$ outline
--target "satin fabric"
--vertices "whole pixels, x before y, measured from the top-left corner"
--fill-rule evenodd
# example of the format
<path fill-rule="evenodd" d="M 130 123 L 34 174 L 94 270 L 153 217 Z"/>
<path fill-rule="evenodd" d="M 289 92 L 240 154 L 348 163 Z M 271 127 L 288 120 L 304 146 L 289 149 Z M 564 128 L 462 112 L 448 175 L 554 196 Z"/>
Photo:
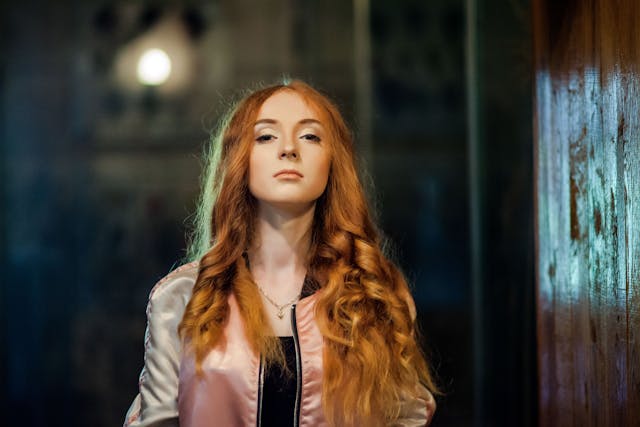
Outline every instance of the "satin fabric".
<path fill-rule="evenodd" d="M 183 352 L 177 330 L 197 277 L 198 263 L 194 262 L 180 267 L 158 282 L 151 292 L 147 312 L 148 322 L 145 337 L 145 363 L 139 381 L 139 392 L 126 415 L 124 427 L 167 427 L 171 426 L 194 427 L 217 426 L 258 426 L 259 378 L 260 358 L 250 348 L 246 339 L 239 310 L 233 294 L 229 298 L 229 317 L 222 341 L 203 360 L 203 377 L 196 376 L 193 359 L 188 352 Z M 299 426 L 327 426 L 321 406 L 322 385 L 323 339 L 313 316 L 317 293 L 300 300 L 296 306 L 296 328 L 300 351 L 302 383 L 299 419 Z M 402 404 L 401 418 L 392 425 L 405 427 L 423 426 L 429 423 L 435 410 L 435 400 L 427 389 L 419 385 L 414 395 L 406 397 Z"/>
<path fill-rule="evenodd" d="M 144 365 L 139 378 L 139 392 L 132 403 L 126 415 L 124 426 L 149 427 L 179 427 L 177 402 L 178 392 L 178 377 L 182 348 L 177 329 L 183 315 L 185 307 L 190 298 L 197 273 L 198 263 L 194 262 L 182 266 L 171 272 L 154 286 L 150 294 L 146 312 L 147 316 L 147 326 L 145 334 L 145 342 Z"/>
<path fill-rule="evenodd" d="M 316 294 L 301 300 L 296 306 L 296 320 L 302 367 L 302 387 L 299 423 L 300 427 L 323 426 L 327 425 L 323 415 L 321 398 L 322 394 L 323 338 L 315 322 L 314 313 Z"/>
<path fill-rule="evenodd" d="M 181 364 L 179 386 L 179 413 L 180 425 L 186 427 L 203 427 L 212 425 L 210 420 L 215 420 L 215 425 L 242 426 L 256 426 L 258 421 L 258 392 L 260 359 L 247 344 L 238 307 L 234 295 L 229 297 L 229 321 L 225 329 L 223 342 L 212 351 L 203 362 L 203 376 L 199 379 L 195 374 L 195 365 L 192 357 L 186 357 Z M 296 315 L 300 343 L 302 366 L 302 393 L 300 409 L 300 426 L 326 426 L 321 407 L 322 338 L 313 321 L 313 304 L 316 297 L 312 296 L 300 301 L 297 306 Z"/>
<path fill-rule="evenodd" d="M 180 369 L 178 403 L 180 425 L 186 427 L 204 427 L 213 425 L 211 421 L 215 420 L 215 425 L 226 426 L 257 426 L 259 368 L 260 364 L 259 358 L 251 349 L 247 343 L 235 297 L 229 297 L 229 314 L 228 323 L 225 328 L 222 342 L 213 349 L 202 362 L 203 374 L 200 378 L 195 373 L 195 360 L 192 356 L 183 357 Z"/>

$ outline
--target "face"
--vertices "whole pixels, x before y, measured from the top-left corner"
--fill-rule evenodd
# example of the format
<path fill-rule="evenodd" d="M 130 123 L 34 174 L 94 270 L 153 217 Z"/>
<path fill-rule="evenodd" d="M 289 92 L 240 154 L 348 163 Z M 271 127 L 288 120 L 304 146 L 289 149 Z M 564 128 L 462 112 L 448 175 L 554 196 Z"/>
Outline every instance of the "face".
<path fill-rule="evenodd" d="M 249 171 L 249 190 L 258 201 L 277 207 L 302 207 L 313 203 L 325 190 L 329 176 L 330 162 L 329 146 L 326 130 L 319 115 L 295 91 L 281 90 L 270 97 L 264 102 L 257 116 L 254 131 L 253 145 L 250 156 Z"/>

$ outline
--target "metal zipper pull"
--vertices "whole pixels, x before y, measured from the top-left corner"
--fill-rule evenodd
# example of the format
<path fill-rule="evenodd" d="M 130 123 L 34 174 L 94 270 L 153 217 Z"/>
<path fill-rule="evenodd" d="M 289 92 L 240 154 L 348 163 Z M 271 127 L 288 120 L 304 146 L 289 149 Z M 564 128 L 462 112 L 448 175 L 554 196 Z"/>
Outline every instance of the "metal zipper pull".
<path fill-rule="evenodd" d="M 296 304 L 294 303 L 291 307 L 292 310 L 291 315 L 291 320 L 292 332 L 294 343 L 296 358 L 296 399 L 294 409 L 294 421 L 293 423 L 294 427 L 298 427 L 299 423 L 299 419 L 301 395 L 302 382 L 301 359 L 298 335 L 297 327 L 296 310 Z"/>

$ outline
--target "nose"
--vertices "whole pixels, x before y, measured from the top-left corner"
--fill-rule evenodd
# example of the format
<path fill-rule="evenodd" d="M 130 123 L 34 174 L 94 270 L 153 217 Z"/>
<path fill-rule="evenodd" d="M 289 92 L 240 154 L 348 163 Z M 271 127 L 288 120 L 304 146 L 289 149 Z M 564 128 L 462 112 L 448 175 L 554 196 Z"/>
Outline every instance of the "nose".
<path fill-rule="evenodd" d="M 285 139 L 280 149 L 279 158 L 282 159 L 291 159 L 295 160 L 299 158 L 298 150 L 296 144 L 292 140 L 287 138 L 282 138 Z"/>

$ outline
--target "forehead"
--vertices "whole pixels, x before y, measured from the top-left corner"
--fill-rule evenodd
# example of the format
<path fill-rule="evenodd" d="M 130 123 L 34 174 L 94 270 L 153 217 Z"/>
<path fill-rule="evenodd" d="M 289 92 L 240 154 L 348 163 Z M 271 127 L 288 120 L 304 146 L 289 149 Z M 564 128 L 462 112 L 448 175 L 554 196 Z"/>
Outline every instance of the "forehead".
<path fill-rule="evenodd" d="M 290 90 L 280 90 L 268 98 L 262 105 L 257 115 L 257 119 L 274 119 L 282 122 L 297 121 L 310 118 L 320 120 L 317 108 L 298 93 Z"/>

